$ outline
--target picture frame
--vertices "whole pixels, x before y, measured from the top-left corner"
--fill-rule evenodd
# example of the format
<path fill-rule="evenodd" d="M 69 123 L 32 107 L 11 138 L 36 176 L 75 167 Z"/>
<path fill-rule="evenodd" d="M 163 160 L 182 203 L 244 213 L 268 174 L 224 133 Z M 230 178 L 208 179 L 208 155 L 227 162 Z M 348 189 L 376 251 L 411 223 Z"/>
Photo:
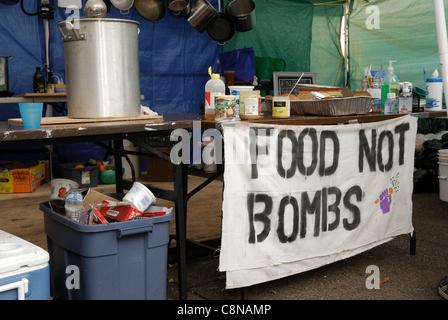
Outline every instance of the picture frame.
<path fill-rule="evenodd" d="M 276 96 L 290 92 L 292 88 L 303 73 L 304 74 L 299 83 L 304 84 L 317 84 L 317 74 L 312 72 L 273 72 L 273 83 L 274 95 Z M 297 95 L 297 88 L 295 88 L 291 94 Z"/>

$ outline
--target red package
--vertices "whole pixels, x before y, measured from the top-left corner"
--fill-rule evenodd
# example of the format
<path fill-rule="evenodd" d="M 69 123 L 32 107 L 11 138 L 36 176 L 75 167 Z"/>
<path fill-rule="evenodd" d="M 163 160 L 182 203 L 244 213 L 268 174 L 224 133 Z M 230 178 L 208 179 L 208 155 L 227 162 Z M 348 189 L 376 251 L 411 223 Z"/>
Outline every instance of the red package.
<path fill-rule="evenodd" d="M 165 215 L 173 209 L 154 205 L 152 206 L 151 206 L 144 212 L 142 212 L 140 217 L 147 218 L 152 217 Z"/>
<path fill-rule="evenodd" d="M 131 203 L 121 203 L 118 205 L 114 205 L 106 206 L 110 203 L 104 199 L 102 207 L 101 205 L 101 214 L 105 217 L 118 221 L 125 221 L 130 220 L 141 215 L 142 212 L 132 207 Z"/>
<path fill-rule="evenodd" d="M 96 223 L 101 224 L 109 224 L 102 214 L 101 213 L 96 207 L 94 210 L 95 215 L 94 213 L 94 219 Z"/>

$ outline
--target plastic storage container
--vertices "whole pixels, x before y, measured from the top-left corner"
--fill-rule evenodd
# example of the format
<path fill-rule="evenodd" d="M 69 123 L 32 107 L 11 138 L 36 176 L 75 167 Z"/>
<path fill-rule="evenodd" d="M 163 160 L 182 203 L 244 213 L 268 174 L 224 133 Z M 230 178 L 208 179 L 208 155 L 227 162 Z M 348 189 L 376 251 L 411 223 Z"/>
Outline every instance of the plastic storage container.
<path fill-rule="evenodd" d="M 0 300 L 50 300 L 50 294 L 49 254 L 43 249 L 20 238 L 0 230 Z"/>
<path fill-rule="evenodd" d="M 88 163 L 69 163 L 67 164 L 59 164 L 61 177 L 67 179 L 72 180 L 79 184 L 79 188 L 94 187 L 98 185 L 99 166 Z M 81 164 L 85 167 L 79 168 L 73 168 L 78 164 Z"/>
<path fill-rule="evenodd" d="M 167 264 L 170 229 L 170 222 L 174 215 L 172 211 L 167 215 L 113 223 L 106 225 L 83 225 L 70 220 L 50 209 L 47 202 L 42 202 L 39 207 L 44 213 L 44 223 L 50 257 L 50 274 L 53 299 L 86 300 L 123 300 L 127 299 L 138 300 L 161 300 L 166 299 Z M 79 289 L 75 288 L 75 282 L 68 289 L 65 281 L 70 281 L 79 274 Z"/>

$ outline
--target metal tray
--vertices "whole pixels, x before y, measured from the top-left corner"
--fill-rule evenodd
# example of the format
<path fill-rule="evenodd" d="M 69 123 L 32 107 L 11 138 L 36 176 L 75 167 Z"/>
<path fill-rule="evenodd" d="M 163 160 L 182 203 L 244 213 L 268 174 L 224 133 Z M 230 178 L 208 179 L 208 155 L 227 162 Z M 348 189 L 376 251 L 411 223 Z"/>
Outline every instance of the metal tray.
<path fill-rule="evenodd" d="M 290 100 L 290 115 L 307 115 L 330 116 L 340 116 L 364 114 L 370 113 L 374 98 L 371 97 L 360 96 L 356 97 L 336 98 L 318 100 Z M 264 103 L 268 111 L 272 112 L 272 99 L 266 98 Z"/>

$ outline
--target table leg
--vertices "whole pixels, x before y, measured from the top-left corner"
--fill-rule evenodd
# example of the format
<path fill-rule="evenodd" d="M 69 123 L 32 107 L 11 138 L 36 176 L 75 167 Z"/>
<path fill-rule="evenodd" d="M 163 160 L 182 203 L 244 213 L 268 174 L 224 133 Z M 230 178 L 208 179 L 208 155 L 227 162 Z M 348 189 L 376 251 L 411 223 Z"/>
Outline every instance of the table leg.
<path fill-rule="evenodd" d="M 187 192 L 188 166 L 185 164 L 174 165 L 174 179 L 175 211 L 175 215 L 177 250 L 179 293 L 179 300 L 187 300 L 187 290 L 186 267 L 186 226 L 187 204 Z"/>
<path fill-rule="evenodd" d="M 116 192 L 121 194 L 124 193 L 124 189 L 122 185 L 121 181 L 123 177 L 122 170 L 122 158 L 121 154 L 114 153 L 115 176 L 116 186 Z M 113 147 L 116 149 L 123 150 L 123 141 L 121 140 L 114 140 L 113 143 Z"/>
<path fill-rule="evenodd" d="M 414 231 L 410 233 L 410 254 L 412 255 L 416 255 L 416 234 L 415 229 Z"/>

